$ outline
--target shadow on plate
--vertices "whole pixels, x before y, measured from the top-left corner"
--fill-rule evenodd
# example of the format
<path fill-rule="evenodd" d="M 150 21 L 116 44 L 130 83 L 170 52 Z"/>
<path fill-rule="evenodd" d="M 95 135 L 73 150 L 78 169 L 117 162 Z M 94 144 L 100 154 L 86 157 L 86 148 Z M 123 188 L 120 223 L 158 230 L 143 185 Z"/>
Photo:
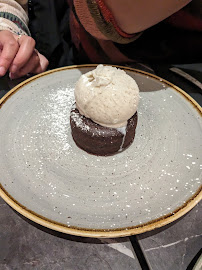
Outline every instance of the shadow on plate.
<path fill-rule="evenodd" d="M 148 68 L 144 68 L 141 66 L 137 64 L 138 65 L 127 65 L 126 67 L 138 69 L 141 71 L 149 73 L 149 74 L 140 73 L 131 71 L 127 72 L 130 76 L 132 72 L 134 74 L 134 78 L 139 86 L 140 92 L 151 92 L 158 91 L 163 89 L 167 89 L 165 88 L 168 87 L 162 80 L 155 76 L 153 70 Z M 89 66 L 85 67 L 78 68 L 81 74 L 85 74 L 89 70 L 90 66 L 88 67 Z M 93 70 L 96 67 L 92 67 Z"/>

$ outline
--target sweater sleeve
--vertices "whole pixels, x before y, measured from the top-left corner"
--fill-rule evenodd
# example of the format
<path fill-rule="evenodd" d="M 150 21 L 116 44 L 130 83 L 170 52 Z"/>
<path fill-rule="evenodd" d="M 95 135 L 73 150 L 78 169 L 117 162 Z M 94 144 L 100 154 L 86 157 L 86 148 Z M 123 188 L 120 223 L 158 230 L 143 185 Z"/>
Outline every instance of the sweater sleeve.
<path fill-rule="evenodd" d="M 0 3 L 0 31 L 3 30 L 8 30 L 18 35 L 30 35 L 30 32 L 28 26 L 28 17 L 26 12 L 27 6 L 27 0 L 16 0 L 18 1 L 10 0 L 1 0 Z"/>
<path fill-rule="evenodd" d="M 76 15 L 78 19 L 86 31 L 97 39 L 105 40 L 109 40 L 118 43 L 129 43 L 133 41 L 139 37 L 142 33 L 131 34 L 125 33 L 118 25 L 113 15 L 106 5 L 104 0 L 73 0 Z"/>

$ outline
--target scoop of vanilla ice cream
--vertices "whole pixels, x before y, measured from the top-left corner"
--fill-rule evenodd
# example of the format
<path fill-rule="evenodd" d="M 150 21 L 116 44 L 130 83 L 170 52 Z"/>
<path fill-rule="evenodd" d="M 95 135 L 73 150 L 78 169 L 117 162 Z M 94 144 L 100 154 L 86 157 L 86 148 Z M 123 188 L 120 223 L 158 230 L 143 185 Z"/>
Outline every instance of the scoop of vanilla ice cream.
<path fill-rule="evenodd" d="M 108 66 L 98 65 L 96 69 L 87 73 L 82 75 L 76 84 L 75 91 L 76 106 L 81 114 L 95 122 L 103 126 L 116 128 L 118 127 L 122 127 L 127 125 L 127 120 L 134 115 L 137 110 L 139 99 L 139 89 L 134 79 L 128 75 L 122 70 L 115 67 Z"/>

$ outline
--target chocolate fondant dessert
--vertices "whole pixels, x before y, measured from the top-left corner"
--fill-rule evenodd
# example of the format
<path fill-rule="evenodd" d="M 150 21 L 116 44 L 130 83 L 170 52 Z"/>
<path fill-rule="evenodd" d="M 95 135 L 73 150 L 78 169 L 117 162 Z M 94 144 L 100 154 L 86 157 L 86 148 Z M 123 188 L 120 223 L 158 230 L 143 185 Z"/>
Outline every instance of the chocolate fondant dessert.
<path fill-rule="evenodd" d="M 111 155 L 122 151 L 126 148 L 132 143 L 134 139 L 137 122 L 137 112 L 129 119 L 126 127 L 122 128 L 111 128 L 102 126 L 93 122 L 91 119 L 87 118 L 79 113 L 78 109 L 73 106 L 71 112 L 70 117 L 70 121 L 72 132 L 72 136 L 77 146 L 89 153 L 96 155 L 103 156 Z"/>
<path fill-rule="evenodd" d="M 89 153 L 102 156 L 112 155 L 120 152 L 129 146 L 133 142 L 137 123 L 137 108 L 139 101 L 139 89 L 137 84 L 134 79 L 123 70 L 110 66 L 98 65 L 95 69 L 84 74 L 80 77 L 76 84 L 74 93 L 76 102 L 71 111 L 70 118 L 72 136 L 77 146 Z"/>

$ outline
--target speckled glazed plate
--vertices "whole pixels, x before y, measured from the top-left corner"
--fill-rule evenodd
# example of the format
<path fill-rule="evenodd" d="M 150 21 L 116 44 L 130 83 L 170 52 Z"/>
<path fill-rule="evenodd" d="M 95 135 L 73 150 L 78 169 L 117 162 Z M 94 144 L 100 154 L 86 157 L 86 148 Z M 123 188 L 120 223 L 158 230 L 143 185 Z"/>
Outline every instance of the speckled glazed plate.
<path fill-rule="evenodd" d="M 135 139 L 132 145 L 125 151 L 116 155 L 108 157 L 100 157 L 91 155 L 78 148 L 72 139 L 69 121 L 70 108 L 74 102 L 74 86 L 81 74 L 96 67 L 92 65 L 83 65 L 63 68 L 47 72 L 32 78 L 20 84 L 12 90 L 1 100 L 0 117 L 0 175 L 1 185 L 0 194 L 7 203 L 24 216 L 42 225 L 55 230 L 71 234 L 92 237 L 117 237 L 141 233 L 167 224 L 175 220 L 193 208 L 201 198 L 201 173 L 202 165 L 201 158 L 202 126 L 201 115 L 202 109 L 195 101 L 184 92 L 170 83 L 156 76 L 140 71 L 129 68 L 124 68 L 129 75 L 136 79 L 140 89 L 141 98 L 138 110 L 138 122 Z"/>

